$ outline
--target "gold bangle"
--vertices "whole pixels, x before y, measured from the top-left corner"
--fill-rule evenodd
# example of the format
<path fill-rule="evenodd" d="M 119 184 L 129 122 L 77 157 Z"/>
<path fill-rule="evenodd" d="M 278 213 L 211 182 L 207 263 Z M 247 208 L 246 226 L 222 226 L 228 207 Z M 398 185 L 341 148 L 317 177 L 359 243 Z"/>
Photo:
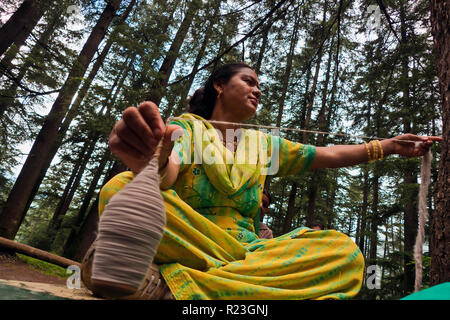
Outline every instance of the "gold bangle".
<path fill-rule="evenodd" d="M 372 141 L 370 141 L 368 145 L 369 145 L 369 149 L 372 148 L 372 152 L 369 158 L 369 162 L 375 162 L 378 156 L 378 151 L 376 143 L 373 139 Z"/>
<path fill-rule="evenodd" d="M 368 161 L 372 160 L 371 159 L 371 156 L 369 148 L 369 145 L 366 143 L 364 143 L 368 154 Z"/>
<path fill-rule="evenodd" d="M 384 158 L 384 154 L 382 146 L 380 141 L 378 140 L 376 140 L 379 146 L 380 150 L 380 156 L 379 160 L 382 160 Z"/>
<path fill-rule="evenodd" d="M 374 162 L 377 157 L 377 149 L 375 143 L 374 145 L 374 141 L 370 141 L 369 144 L 371 147 L 372 145 L 372 150 L 373 152 L 371 158 L 370 157 L 369 162 Z"/>

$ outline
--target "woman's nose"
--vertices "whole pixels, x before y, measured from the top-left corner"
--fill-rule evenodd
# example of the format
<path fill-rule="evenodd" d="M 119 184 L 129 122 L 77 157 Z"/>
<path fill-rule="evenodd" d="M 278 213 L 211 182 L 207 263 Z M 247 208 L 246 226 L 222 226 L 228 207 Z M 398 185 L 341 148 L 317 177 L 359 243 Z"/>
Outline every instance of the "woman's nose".
<path fill-rule="evenodd" d="M 261 90 L 257 87 L 255 85 L 253 92 L 253 93 L 255 96 L 255 97 L 259 99 L 260 98 L 262 94 Z"/>

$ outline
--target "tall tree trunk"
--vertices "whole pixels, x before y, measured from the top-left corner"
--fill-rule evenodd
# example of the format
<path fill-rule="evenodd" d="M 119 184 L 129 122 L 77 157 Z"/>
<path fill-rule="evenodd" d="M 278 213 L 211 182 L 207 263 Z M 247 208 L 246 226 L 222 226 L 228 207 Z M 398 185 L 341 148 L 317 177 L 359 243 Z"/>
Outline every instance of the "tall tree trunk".
<path fill-rule="evenodd" d="M 326 222 L 324 225 L 326 230 L 327 229 L 332 229 L 335 224 L 334 219 L 335 214 L 334 211 L 335 204 L 336 198 L 336 193 L 338 185 L 337 179 L 337 175 L 336 173 L 333 177 L 333 181 L 332 181 L 330 189 L 327 195 L 327 211 L 328 209 Z"/>
<path fill-rule="evenodd" d="M 81 262 L 87 251 L 97 236 L 98 225 L 99 217 L 98 210 L 99 196 L 98 194 L 95 200 L 90 209 L 86 218 L 82 224 L 81 228 L 71 246 L 66 249 L 63 256 L 69 257 L 73 256 L 73 259 Z"/>
<path fill-rule="evenodd" d="M 418 224 L 418 216 L 416 204 L 417 202 L 417 193 L 412 190 L 414 186 L 417 186 L 417 169 L 414 163 L 408 161 L 403 173 L 403 179 L 405 187 L 404 196 L 405 201 L 404 218 L 404 289 L 405 292 L 413 292 L 415 279 L 415 266 L 409 263 L 413 258 L 413 252 Z M 409 53 L 405 51 L 408 41 L 406 19 L 406 11 L 405 4 L 400 2 L 400 32 L 401 36 L 400 40 L 401 68 L 402 109 L 404 132 L 412 133 L 411 120 L 410 82 L 409 75 Z"/>
<path fill-rule="evenodd" d="M 316 94 L 316 90 L 319 76 L 320 67 L 322 59 L 324 43 L 325 31 L 326 20 L 326 16 L 328 4 L 326 0 L 323 5 L 323 9 L 322 26 L 321 33 L 319 37 L 319 41 L 323 41 L 322 46 L 321 44 L 317 53 L 317 59 L 315 71 L 313 79 L 313 83 L 311 88 L 311 92 L 307 92 L 307 104 L 305 112 L 305 120 L 303 128 L 304 129 L 308 130 L 310 126 L 312 111 L 315 98 Z M 305 145 L 309 140 L 309 136 L 307 132 L 303 132 L 302 137 L 302 141 Z"/>
<path fill-rule="evenodd" d="M 80 261 L 84 256 L 86 252 L 92 243 L 95 239 L 97 235 L 97 231 L 99 215 L 98 211 L 99 197 L 99 193 L 91 206 L 89 210 L 88 214 L 83 223 L 80 229 L 74 238 L 74 241 L 70 244 L 66 245 L 65 251 L 68 257 L 73 255 L 74 260 Z M 105 177 L 102 186 L 113 177 L 117 174 L 126 170 L 126 168 L 120 161 L 116 161 Z"/>
<path fill-rule="evenodd" d="M 372 186 L 373 184 L 372 193 L 372 204 L 371 209 L 372 213 L 370 221 L 371 232 L 370 233 L 370 241 L 369 258 L 370 264 L 375 265 L 377 257 L 377 246 L 378 238 L 377 236 L 379 219 L 378 216 L 378 205 L 379 195 L 378 197 L 379 189 L 379 176 L 376 168 L 375 171 L 374 176 L 372 180 L 373 181 Z"/>
<path fill-rule="evenodd" d="M 272 26 L 273 22 L 271 19 L 265 27 L 262 36 L 262 43 L 260 48 L 258 52 L 258 55 L 257 60 L 254 67 L 255 72 L 259 75 L 261 72 L 261 67 L 265 52 L 267 47 L 268 39 L 269 32 Z"/>
<path fill-rule="evenodd" d="M 52 34 L 55 30 L 55 26 L 61 22 L 64 18 L 60 13 L 66 11 L 70 3 L 64 1 L 61 3 L 56 3 L 55 6 L 50 6 L 50 4 L 46 6 L 50 12 L 47 18 L 45 25 L 45 29 L 43 34 L 48 33 L 48 29 Z M 26 41 L 28 37 L 19 37 L 9 49 L 8 49 L 0 63 L 2 71 L 7 72 L 11 75 L 11 71 L 16 67 L 12 64 L 12 60 L 17 57 L 21 47 Z M 47 40 L 44 42 L 40 42 L 40 38 L 36 43 L 35 47 L 37 46 L 42 49 L 42 44 L 46 44 Z M 48 10 L 43 7 L 43 12 Z M 39 37 L 42 38 L 42 35 Z"/>
<path fill-rule="evenodd" d="M 370 190 L 369 179 L 369 169 L 367 165 L 363 167 L 363 201 L 361 211 L 361 216 L 360 233 L 358 237 L 360 241 L 356 241 L 362 253 L 365 254 L 366 249 L 365 251 L 366 230 L 367 218 L 368 206 L 369 206 L 368 202 L 368 198 Z"/>
<path fill-rule="evenodd" d="M 385 232 L 384 247 L 383 256 L 383 260 L 385 260 L 389 254 L 388 245 L 388 229 L 387 226 Z M 381 281 L 383 281 L 385 273 L 386 268 L 384 267 L 382 267 Z"/>
<path fill-rule="evenodd" d="M 299 124 L 300 128 L 304 129 L 305 127 L 307 113 L 307 109 L 309 98 L 310 90 L 311 76 L 312 76 L 311 72 L 311 68 L 308 68 L 306 72 L 305 87 L 305 89 L 303 97 L 303 101 L 301 110 L 300 115 L 300 122 Z"/>
<path fill-rule="evenodd" d="M 300 13 L 299 15 L 300 7 L 297 11 L 294 24 L 293 30 L 291 36 L 290 46 L 288 54 L 286 58 L 286 66 L 284 74 L 282 80 L 282 84 L 281 95 L 279 99 L 278 109 L 278 113 L 276 121 L 276 126 L 280 128 L 283 114 L 285 101 L 287 93 L 289 81 L 291 76 L 291 72 L 293 59 L 295 50 L 298 40 L 298 33 L 300 18 Z"/>
<path fill-rule="evenodd" d="M 317 120 L 319 131 L 327 131 L 331 124 L 327 121 L 329 117 L 325 116 L 331 112 L 331 99 L 327 105 L 328 98 L 327 100 L 329 89 L 328 91 L 329 82 L 331 75 L 331 70 L 332 60 L 334 49 L 334 38 L 332 38 L 328 54 L 327 69 L 326 68 L 325 79 L 323 84 L 322 93 L 322 99 L 321 108 L 318 115 Z M 317 145 L 322 147 L 325 143 L 325 135 L 319 134 L 317 141 Z"/>
<path fill-rule="evenodd" d="M 28 58 L 25 58 L 24 61 L 20 67 L 17 74 L 14 78 L 15 80 L 8 89 L 2 90 L 4 96 L 0 96 L 0 119 L 5 114 L 6 110 L 11 107 L 14 103 L 16 94 L 20 83 L 26 74 L 32 64 L 32 59 L 29 57 L 34 57 L 42 50 L 42 46 L 47 44 L 51 36 L 55 30 L 55 26 L 58 25 L 63 18 L 60 13 L 54 15 L 50 22 L 46 26 L 45 30 L 43 31 L 35 45 L 33 47 L 28 55 Z M 8 68 L 6 62 L 2 60 L 3 66 Z"/>
<path fill-rule="evenodd" d="M 327 170 L 316 170 L 310 181 L 308 188 L 308 193 L 310 197 L 308 197 L 308 205 L 307 209 L 306 218 L 307 225 L 311 226 L 313 222 L 314 218 L 315 206 L 317 198 L 317 194 L 319 193 L 319 183 L 326 180 Z M 326 73 L 322 91 L 322 105 L 318 115 L 318 129 L 321 131 L 325 131 L 329 127 L 329 123 L 326 122 L 327 118 L 325 116 L 327 113 L 327 103 L 328 87 L 329 83 L 333 52 L 333 46 L 334 40 L 332 39 L 328 55 L 328 59 Z M 319 134 L 316 143 L 317 146 L 321 146 L 325 145 L 325 135 Z M 318 75 L 318 70 L 320 67 L 320 62 L 316 67 L 316 72 L 315 77 L 319 76 Z M 303 135 L 304 143 L 306 143 L 307 136 Z M 313 89 L 315 92 L 315 84 L 313 84 Z M 312 110 L 312 105 L 307 108 Z"/>
<path fill-rule="evenodd" d="M 120 7 L 121 0 L 115 0 L 107 5 L 90 35 L 69 73 L 68 77 L 50 111 L 36 139 L 17 179 L 11 191 L 0 216 L 0 235 L 9 239 L 13 239 L 19 229 L 23 211 L 35 183 L 38 178 L 47 155 L 51 148 L 67 109 L 88 67 L 114 16 L 116 11 Z"/>
<path fill-rule="evenodd" d="M 293 216 L 294 218 L 296 212 L 295 209 L 295 202 L 297 195 L 298 184 L 295 180 L 292 184 L 288 202 L 287 212 L 284 220 L 282 232 L 283 234 L 288 232 L 292 230 L 292 224 Z"/>
<path fill-rule="evenodd" d="M 291 35 L 290 46 L 289 51 L 286 58 L 286 65 L 284 73 L 282 80 L 282 84 L 281 95 L 279 99 L 278 108 L 278 113 L 276 121 L 276 126 L 279 127 L 281 126 L 281 121 L 283 116 L 284 108 L 285 101 L 287 93 L 289 81 L 291 76 L 291 72 L 295 49 L 298 41 L 298 33 L 300 21 L 300 8 L 296 11 L 296 15 L 293 30 Z M 273 176 L 267 176 L 265 181 L 265 185 L 267 189 L 269 189 Z"/>
<path fill-rule="evenodd" d="M 82 204 L 80 208 L 75 222 L 71 229 L 63 247 L 64 255 L 66 257 L 69 252 L 70 248 L 74 242 L 78 233 L 81 229 L 84 220 L 96 188 L 99 182 L 99 180 L 104 171 L 105 167 L 107 163 L 111 157 L 111 153 L 108 148 L 104 154 L 101 161 L 97 168 L 89 186 L 88 190 L 85 195 Z"/>
<path fill-rule="evenodd" d="M 405 186 L 404 203 L 406 203 L 404 211 L 404 271 L 404 288 L 405 292 L 412 292 L 414 288 L 415 276 L 415 269 L 414 265 L 410 263 L 413 259 L 413 250 L 417 233 L 418 220 L 417 203 L 417 187 L 417 177 L 416 168 L 414 164 L 409 164 L 403 175 L 403 181 Z"/>
<path fill-rule="evenodd" d="M 68 184 L 68 191 L 66 195 L 61 198 L 50 222 L 47 231 L 48 237 L 52 245 L 56 238 L 56 236 L 61 226 L 63 219 L 66 215 L 74 196 L 76 191 L 78 188 L 87 165 L 91 157 L 98 139 L 92 139 L 94 140 L 85 143 L 87 148 L 80 156 L 79 162 L 75 165 L 74 170 L 76 173 L 75 178 L 71 184 Z"/>
<path fill-rule="evenodd" d="M 40 173 L 38 178 L 35 183 L 23 211 L 22 217 L 26 217 L 25 216 L 35 197 L 51 163 L 57 152 L 69 127 L 71 122 L 76 115 L 74 109 L 78 109 L 82 99 L 84 98 L 84 94 L 80 91 L 79 95 L 70 109 L 61 126 L 60 126 L 56 140 L 53 144 L 52 148 L 47 155 L 47 159 L 43 165 Z M 101 115 L 106 107 L 108 107 L 107 112 L 109 112 L 111 105 L 111 97 L 110 97 L 112 93 L 116 87 L 117 82 L 121 82 L 120 83 L 117 90 L 115 96 L 121 87 L 122 87 L 124 79 L 129 71 L 129 67 L 133 61 L 133 59 L 128 66 L 125 72 L 117 77 L 114 83 L 109 92 L 109 95 L 106 99 L 101 110 L 99 111 L 99 115 Z M 119 81 L 119 76 L 121 78 Z M 115 101 L 113 97 L 113 101 Z"/>
<path fill-rule="evenodd" d="M 207 22 L 207 26 L 204 35 L 205 33 L 202 43 L 198 52 L 192 68 L 191 75 L 188 80 L 181 95 L 180 104 L 176 110 L 176 114 L 180 113 L 187 109 L 187 98 L 188 94 L 193 82 L 201 61 L 205 54 L 206 48 L 209 43 L 212 33 L 213 21 L 211 20 Z M 222 1 L 220 0 L 215 0 L 213 7 L 213 15 L 217 15 L 219 12 L 220 5 Z M 173 106 L 169 105 L 167 110 L 164 115 L 164 118 L 167 118 L 172 112 Z"/>
<path fill-rule="evenodd" d="M 85 146 L 80 156 L 81 163 L 77 165 L 78 169 L 73 170 L 77 172 L 76 177 L 73 182 L 68 183 L 69 187 L 69 192 L 61 197 L 60 203 L 55 211 L 53 218 L 49 225 L 48 233 L 55 238 L 56 234 L 60 227 L 62 221 L 62 217 L 64 217 L 69 207 L 75 193 L 79 186 L 82 176 L 95 148 L 98 138 L 89 137 L 85 143 Z M 99 118 L 104 112 L 104 108 L 108 116 L 115 101 L 117 96 L 123 85 L 124 80 L 127 76 L 133 60 L 132 59 L 131 63 L 125 62 L 125 67 L 116 79 L 106 98 L 102 108 L 98 113 Z M 102 171 L 106 163 L 108 157 L 104 156 L 102 162 L 103 164 Z M 73 120 L 66 117 L 64 123 L 70 123 Z M 97 181 L 101 174 L 102 173 L 97 171 L 96 176 L 98 174 Z M 111 99 L 112 92 L 117 88 L 113 96 Z M 78 101 L 77 109 L 82 101 Z M 68 128 L 68 124 L 64 130 L 65 132 Z M 80 210 L 84 217 L 84 213 Z M 91 190 L 92 183 L 89 189 Z M 94 188 L 97 183 L 96 181 Z"/>
<path fill-rule="evenodd" d="M 152 85 L 151 89 L 146 98 L 149 101 L 153 101 L 157 105 L 159 105 L 164 94 L 164 92 L 171 74 L 180 50 L 195 15 L 199 8 L 200 4 L 198 0 L 191 0 L 188 5 L 187 11 L 183 20 L 176 34 L 159 70 L 157 78 Z"/>
<path fill-rule="evenodd" d="M 443 137 L 444 141 L 441 144 L 441 155 L 438 176 L 435 191 L 435 208 L 432 221 L 431 243 L 431 260 L 430 281 L 432 285 L 450 281 L 450 190 L 450 86 L 450 6 L 448 1 L 441 1 L 431 0 L 431 19 L 432 31 L 434 39 L 434 50 L 441 97 L 443 126 Z"/>
<path fill-rule="evenodd" d="M 0 29 L 0 55 L 1 57 L 13 43 L 14 43 L 18 49 L 26 40 L 44 13 L 46 8 L 53 1 L 43 0 L 25 0 L 18 9 L 4 25 Z"/>

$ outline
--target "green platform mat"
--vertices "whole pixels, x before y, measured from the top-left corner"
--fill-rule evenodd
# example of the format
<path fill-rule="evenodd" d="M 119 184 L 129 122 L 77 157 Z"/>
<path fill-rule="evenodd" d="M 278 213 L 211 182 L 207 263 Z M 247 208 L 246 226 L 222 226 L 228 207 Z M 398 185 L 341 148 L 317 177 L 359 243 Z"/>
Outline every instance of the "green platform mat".
<path fill-rule="evenodd" d="M 450 282 L 446 282 L 417 292 L 407 296 L 399 300 L 450 300 Z"/>
<path fill-rule="evenodd" d="M 21 288 L 0 283 L 0 300 L 68 300 L 68 299 L 60 297 L 55 296 L 45 292 L 40 292 L 29 290 L 30 289 Z"/>

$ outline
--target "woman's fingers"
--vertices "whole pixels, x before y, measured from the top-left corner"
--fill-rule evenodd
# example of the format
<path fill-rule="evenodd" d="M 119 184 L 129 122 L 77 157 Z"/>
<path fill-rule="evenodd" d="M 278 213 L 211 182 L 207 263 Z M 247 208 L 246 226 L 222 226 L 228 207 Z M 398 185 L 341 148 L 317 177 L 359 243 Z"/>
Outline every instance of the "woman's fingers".
<path fill-rule="evenodd" d="M 443 141 L 443 137 L 433 136 L 419 136 L 412 134 L 405 134 L 396 137 L 394 139 L 398 146 L 397 149 L 397 153 L 406 156 L 421 156 L 428 152 L 429 148 L 433 145 L 434 142 L 438 142 Z"/>
<path fill-rule="evenodd" d="M 140 157 L 145 157 L 150 155 L 152 151 L 152 146 L 147 144 L 141 139 L 139 134 L 137 134 L 135 130 L 131 129 L 130 125 L 126 123 L 125 119 L 122 119 L 118 122 L 117 122 L 113 130 L 115 134 L 110 140 L 110 145 L 114 150 L 116 149 L 120 150 L 126 147 L 131 147 L 135 149 L 138 153 Z"/>
<path fill-rule="evenodd" d="M 109 143 L 110 148 L 113 154 L 114 154 L 121 159 L 123 163 L 130 167 L 132 166 L 132 162 L 145 162 L 146 158 L 141 151 L 138 150 L 134 147 L 122 141 L 119 136 L 115 135 L 110 138 Z"/>
<path fill-rule="evenodd" d="M 145 102 L 136 107 L 129 107 L 123 112 L 122 117 L 115 125 L 109 137 L 109 141 L 110 150 L 117 156 L 129 167 L 135 172 L 139 172 L 152 157 L 165 129 L 165 125 L 159 113 L 157 106 L 151 102 Z"/>
<path fill-rule="evenodd" d="M 170 155 L 172 152 L 172 148 L 173 150 L 174 143 L 177 139 L 179 137 L 183 134 L 183 130 L 180 126 L 176 125 L 169 125 L 166 129 L 164 136 L 164 139 L 161 147 L 159 159 L 159 163 L 160 167 L 164 165 L 165 164 L 167 159 Z"/>
<path fill-rule="evenodd" d="M 151 130 L 151 138 L 158 143 L 161 139 L 165 130 L 165 125 L 161 117 L 157 106 L 153 102 L 147 101 L 139 104 L 138 110 L 142 118 Z"/>

